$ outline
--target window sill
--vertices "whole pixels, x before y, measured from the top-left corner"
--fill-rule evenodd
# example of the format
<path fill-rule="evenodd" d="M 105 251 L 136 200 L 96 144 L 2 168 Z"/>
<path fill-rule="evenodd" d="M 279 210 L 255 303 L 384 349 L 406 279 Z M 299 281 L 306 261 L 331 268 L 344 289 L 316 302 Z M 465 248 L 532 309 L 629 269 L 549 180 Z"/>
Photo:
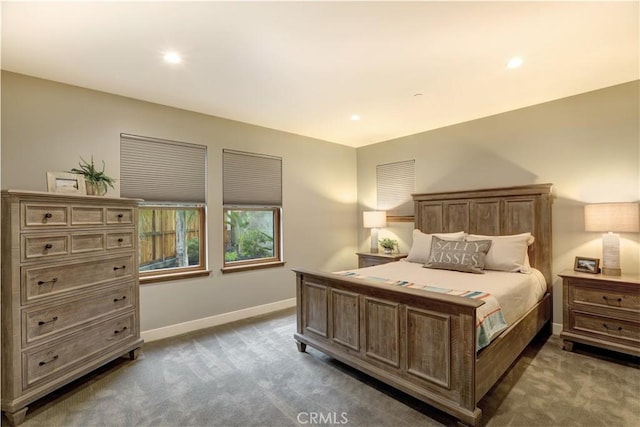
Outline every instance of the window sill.
<path fill-rule="evenodd" d="M 233 273 L 243 271 L 247 271 L 261 269 L 270 268 L 281 267 L 285 265 L 285 261 L 277 261 L 275 262 L 271 262 L 256 264 L 249 264 L 234 266 L 230 266 L 221 268 L 221 272 L 224 274 Z"/>
<path fill-rule="evenodd" d="M 196 277 L 207 276 L 211 274 L 211 270 L 199 270 L 197 271 L 179 272 L 175 273 L 165 274 L 161 274 L 150 276 L 142 277 L 138 278 L 141 285 L 152 283 L 168 281 L 175 280 L 187 279 Z"/>

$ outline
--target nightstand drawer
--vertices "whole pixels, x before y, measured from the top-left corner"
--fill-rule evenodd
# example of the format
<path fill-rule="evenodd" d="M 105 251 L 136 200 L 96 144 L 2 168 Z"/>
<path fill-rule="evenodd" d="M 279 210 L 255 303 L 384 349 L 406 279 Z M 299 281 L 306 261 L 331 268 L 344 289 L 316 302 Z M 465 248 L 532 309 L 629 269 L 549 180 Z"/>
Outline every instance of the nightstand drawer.
<path fill-rule="evenodd" d="M 572 329 L 586 333 L 600 335 L 608 340 L 623 342 L 627 343 L 632 342 L 636 344 L 640 343 L 640 324 L 606 317 L 595 316 L 587 313 L 576 311 L 572 313 Z"/>
<path fill-rule="evenodd" d="M 640 312 L 640 294 L 636 293 L 626 292 L 617 289 L 613 290 L 601 285 L 600 289 L 595 289 L 581 282 L 572 282 L 570 290 L 570 304 L 582 304 L 594 306 Z"/>

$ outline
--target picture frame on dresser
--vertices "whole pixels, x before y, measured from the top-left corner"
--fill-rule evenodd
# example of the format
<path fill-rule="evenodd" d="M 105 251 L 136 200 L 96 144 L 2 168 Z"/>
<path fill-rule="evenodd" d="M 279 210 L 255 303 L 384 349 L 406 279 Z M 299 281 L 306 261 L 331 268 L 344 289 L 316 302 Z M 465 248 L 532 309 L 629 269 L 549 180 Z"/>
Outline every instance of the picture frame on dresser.
<path fill-rule="evenodd" d="M 577 256 L 576 255 L 574 265 L 574 271 L 593 274 L 598 274 L 600 271 L 599 265 L 600 261 L 598 258 L 593 258 Z"/>
<path fill-rule="evenodd" d="M 50 192 L 82 195 L 86 195 L 86 184 L 83 175 L 64 172 L 47 172 L 47 190 Z"/>

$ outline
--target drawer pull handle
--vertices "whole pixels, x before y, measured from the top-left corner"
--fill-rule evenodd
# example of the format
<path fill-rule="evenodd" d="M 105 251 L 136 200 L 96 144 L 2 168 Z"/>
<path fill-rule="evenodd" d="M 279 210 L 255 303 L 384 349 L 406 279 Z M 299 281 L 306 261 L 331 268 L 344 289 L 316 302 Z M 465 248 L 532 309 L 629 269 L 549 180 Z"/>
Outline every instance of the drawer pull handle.
<path fill-rule="evenodd" d="M 623 328 L 621 327 L 623 326 L 619 326 L 616 328 L 618 332 L 621 332 Z M 603 327 L 608 330 L 609 328 L 609 326 L 605 323 L 603 323 Z"/>
<path fill-rule="evenodd" d="M 50 243 L 48 243 L 44 245 L 44 249 L 47 250 L 53 248 L 53 245 Z"/>
<path fill-rule="evenodd" d="M 122 298 L 114 298 L 113 302 L 115 303 L 117 302 L 126 300 L 128 298 L 125 296 L 120 297 Z"/>
<path fill-rule="evenodd" d="M 53 218 L 51 217 L 54 216 L 50 213 L 48 212 L 44 214 L 45 221 L 47 219 Z"/>
<path fill-rule="evenodd" d="M 114 333 L 116 335 L 123 332 L 127 330 L 127 327 L 125 326 L 118 330 L 115 330 Z"/>
<path fill-rule="evenodd" d="M 126 270 L 126 265 L 124 265 L 120 267 L 116 267 L 118 266 L 113 267 L 113 270 L 116 271 L 120 269 L 124 270 L 125 268 Z"/>
<path fill-rule="evenodd" d="M 42 280 L 37 282 L 38 285 L 41 286 L 49 283 L 54 284 L 59 280 L 56 278 L 54 278 L 49 281 L 42 281 Z"/>
<path fill-rule="evenodd" d="M 118 238 L 117 242 L 118 241 L 120 243 L 121 243 L 125 240 L 122 238 Z"/>
<path fill-rule="evenodd" d="M 46 325 L 47 324 L 52 323 L 58 320 L 58 316 L 56 316 L 51 319 L 52 320 L 46 321 L 39 321 L 38 324 L 40 326 Z"/>
<path fill-rule="evenodd" d="M 124 215 L 121 213 L 116 216 L 121 219 L 121 217 L 122 219 Z"/>
<path fill-rule="evenodd" d="M 51 358 L 51 359 L 44 361 L 39 362 L 39 366 L 43 366 L 49 363 L 53 362 L 59 358 L 59 355 L 56 355 Z"/>
<path fill-rule="evenodd" d="M 603 299 L 608 303 L 612 301 L 614 301 L 620 303 L 622 302 L 622 298 L 620 297 L 619 297 L 615 299 L 610 299 L 606 296 L 603 296 Z"/>

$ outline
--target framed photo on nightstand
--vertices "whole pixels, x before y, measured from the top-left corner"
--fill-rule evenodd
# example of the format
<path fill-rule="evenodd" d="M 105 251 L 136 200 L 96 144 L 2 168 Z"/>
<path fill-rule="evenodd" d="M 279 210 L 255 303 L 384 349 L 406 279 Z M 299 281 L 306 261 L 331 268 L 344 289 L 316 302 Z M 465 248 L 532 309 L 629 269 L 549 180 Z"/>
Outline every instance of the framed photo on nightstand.
<path fill-rule="evenodd" d="M 591 258 L 576 256 L 575 258 L 574 269 L 575 271 L 594 274 L 598 274 L 600 272 L 599 265 L 600 260 L 596 258 Z"/>

